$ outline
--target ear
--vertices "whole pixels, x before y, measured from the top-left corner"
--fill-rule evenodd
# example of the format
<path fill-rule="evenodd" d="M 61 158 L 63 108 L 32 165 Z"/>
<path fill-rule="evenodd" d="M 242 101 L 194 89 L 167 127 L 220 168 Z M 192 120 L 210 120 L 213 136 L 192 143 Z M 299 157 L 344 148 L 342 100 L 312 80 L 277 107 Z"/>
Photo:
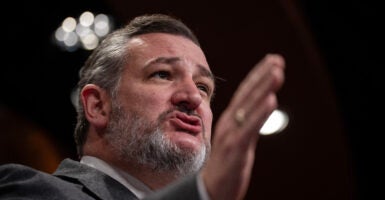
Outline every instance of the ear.
<path fill-rule="evenodd" d="M 107 126 L 109 119 L 109 115 L 111 108 L 111 103 L 110 98 L 106 91 L 98 86 L 93 84 L 86 84 L 81 91 L 80 96 L 83 104 L 85 115 L 90 124 L 90 126 L 94 126 L 97 129 L 103 129 Z"/>

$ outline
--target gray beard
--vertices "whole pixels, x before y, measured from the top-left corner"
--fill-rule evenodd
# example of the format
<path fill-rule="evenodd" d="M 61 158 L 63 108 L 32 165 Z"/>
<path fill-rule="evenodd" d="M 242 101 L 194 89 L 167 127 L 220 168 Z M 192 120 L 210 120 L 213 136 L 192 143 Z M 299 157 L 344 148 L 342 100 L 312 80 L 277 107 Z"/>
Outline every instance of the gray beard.
<path fill-rule="evenodd" d="M 176 178 L 198 172 L 204 164 L 210 151 L 211 147 L 210 143 L 207 140 L 198 151 L 186 148 L 181 148 L 165 137 L 159 125 L 165 120 L 165 116 L 172 111 L 166 112 L 160 115 L 156 122 L 157 123 L 152 123 L 134 112 L 130 112 L 130 116 L 122 108 L 116 106 L 112 109 L 111 120 L 106 131 L 106 137 L 114 148 L 116 154 L 125 162 L 130 163 L 134 163 L 148 167 L 157 173 L 165 173 L 173 174 Z"/>

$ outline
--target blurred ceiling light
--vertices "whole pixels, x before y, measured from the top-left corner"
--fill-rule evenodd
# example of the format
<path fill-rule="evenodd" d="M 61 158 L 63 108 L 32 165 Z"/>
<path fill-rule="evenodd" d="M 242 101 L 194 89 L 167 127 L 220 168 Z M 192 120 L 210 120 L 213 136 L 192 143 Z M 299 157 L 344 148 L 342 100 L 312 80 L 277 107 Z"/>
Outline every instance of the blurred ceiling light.
<path fill-rule="evenodd" d="M 84 26 L 83 25 L 79 23 L 76 27 L 76 31 L 75 29 L 76 34 L 80 37 L 84 37 L 88 35 L 88 34 L 92 34 L 93 31 L 88 27 Z"/>
<path fill-rule="evenodd" d="M 67 18 L 63 20 L 62 25 L 63 26 L 61 26 L 63 30 L 67 32 L 71 32 L 75 29 L 76 25 L 76 19 L 72 17 L 67 17 Z"/>
<path fill-rule="evenodd" d="M 260 130 L 260 134 L 263 135 L 269 135 L 274 134 L 280 132 L 284 129 L 285 129 L 288 124 L 289 120 L 288 115 L 284 112 L 281 110 L 276 109 L 276 110 L 273 111 L 264 124 Z"/>
<path fill-rule="evenodd" d="M 72 32 L 68 33 L 68 34 L 64 41 L 63 41 L 65 45 L 71 47 L 76 46 L 76 45 L 78 42 L 78 36 L 73 32 Z"/>
<path fill-rule="evenodd" d="M 98 46 L 99 42 L 99 41 L 98 37 L 94 34 L 92 33 L 93 34 L 89 34 L 82 38 L 82 41 L 81 39 L 84 48 L 88 50 L 90 50 L 94 49 Z"/>
<path fill-rule="evenodd" d="M 91 26 L 94 22 L 94 14 L 88 11 L 84 11 L 86 12 L 83 12 L 79 18 L 79 23 L 84 26 L 86 27 Z"/>
<path fill-rule="evenodd" d="M 65 37 L 67 37 L 68 32 L 64 31 L 65 30 L 61 27 L 59 27 L 55 32 L 55 39 L 60 42 L 64 41 L 65 39 Z"/>
<path fill-rule="evenodd" d="M 104 14 L 99 14 L 95 17 L 94 26 L 94 30 L 96 34 L 100 37 L 104 37 L 106 35 L 110 32 L 110 21 L 108 16 Z"/>
<path fill-rule="evenodd" d="M 92 50 L 96 48 L 99 44 L 99 43 L 113 28 L 112 20 L 108 15 L 104 14 L 99 14 L 95 16 L 91 11 L 85 11 L 80 15 L 78 19 L 72 17 L 68 17 L 64 19 L 61 26 L 57 28 L 54 34 L 54 39 L 56 44 L 63 49 L 67 51 L 72 51 L 76 50 L 80 47 L 86 50 Z"/>

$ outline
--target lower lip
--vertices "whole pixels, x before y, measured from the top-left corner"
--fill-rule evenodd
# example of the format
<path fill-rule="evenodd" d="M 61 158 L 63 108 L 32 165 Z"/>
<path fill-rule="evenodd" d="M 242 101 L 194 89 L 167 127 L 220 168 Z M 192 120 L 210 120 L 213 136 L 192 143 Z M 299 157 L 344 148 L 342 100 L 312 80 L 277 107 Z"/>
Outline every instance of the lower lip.
<path fill-rule="evenodd" d="M 184 130 L 190 134 L 196 135 L 200 133 L 201 131 L 202 130 L 200 125 L 192 125 L 185 122 L 177 118 L 173 118 L 169 121 L 175 126 L 180 129 Z"/>

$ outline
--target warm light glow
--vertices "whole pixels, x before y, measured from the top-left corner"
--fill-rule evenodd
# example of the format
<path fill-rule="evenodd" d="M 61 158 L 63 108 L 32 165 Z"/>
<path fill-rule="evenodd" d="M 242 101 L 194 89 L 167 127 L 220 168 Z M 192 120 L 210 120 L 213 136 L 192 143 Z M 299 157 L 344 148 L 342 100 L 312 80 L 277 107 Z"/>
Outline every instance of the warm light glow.
<path fill-rule="evenodd" d="M 260 130 L 260 134 L 263 135 L 268 135 L 277 133 L 283 130 L 287 126 L 289 119 L 287 114 L 282 111 L 277 109 L 278 110 L 274 110 L 268 118 Z"/>
<path fill-rule="evenodd" d="M 95 17 L 94 28 L 95 33 L 99 36 L 102 37 L 109 33 L 110 31 L 110 24 L 108 16 L 103 14 L 100 14 Z"/>
<path fill-rule="evenodd" d="M 88 11 L 87 11 L 83 13 L 82 13 L 80 17 L 79 18 L 79 23 L 86 27 L 87 27 L 91 26 L 94 22 L 94 17 L 93 13 L 92 13 Z"/>
<path fill-rule="evenodd" d="M 75 30 L 77 22 L 75 21 L 77 20 L 72 17 L 68 17 L 63 21 L 62 26 L 63 30 L 67 32 L 71 32 Z"/>
<path fill-rule="evenodd" d="M 64 43 L 65 45 L 70 46 L 68 47 L 74 46 L 76 45 L 78 41 L 78 36 L 73 32 L 71 32 L 67 35 L 69 36 L 65 38 Z"/>
<path fill-rule="evenodd" d="M 75 31 L 77 35 L 81 38 L 87 36 L 88 34 L 92 34 L 93 31 L 88 27 L 86 26 L 81 25 L 83 24 L 78 24 L 76 28 L 76 31 Z"/>
<path fill-rule="evenodd" d="M 88 34 L 88 35 L 82 38 L 82 43 L 84 48 L 88 50 L 90 50 L 95 49 L 98 45 L 99 41 L 98 37 L 94 34 Z"/>
<path fill-rule="evenodd" d="M 69 51 L 73 51 L 81 47 L 86 50 L 92 50 L 96 48 L 101 40 L 110 32 L 113 26 L 110 19 L 107 15 L 103 14 L 99 14 L 95 16 L 91 11 L 85 11 L 80 15 L 78 19 L 72 17 L 68 17 L 64 19 L 61 25 L 56 30 L 54 34 L 55 43 L 64 50 Z"/>
<path fill-rule="evenodd" d="M 68 34 L 68 32 L 64 31 L 62 27 L 60 27 L 56 30 L 55 34 L 55 38 L 56 40 L 61 42 L 64 41 Z"/>

